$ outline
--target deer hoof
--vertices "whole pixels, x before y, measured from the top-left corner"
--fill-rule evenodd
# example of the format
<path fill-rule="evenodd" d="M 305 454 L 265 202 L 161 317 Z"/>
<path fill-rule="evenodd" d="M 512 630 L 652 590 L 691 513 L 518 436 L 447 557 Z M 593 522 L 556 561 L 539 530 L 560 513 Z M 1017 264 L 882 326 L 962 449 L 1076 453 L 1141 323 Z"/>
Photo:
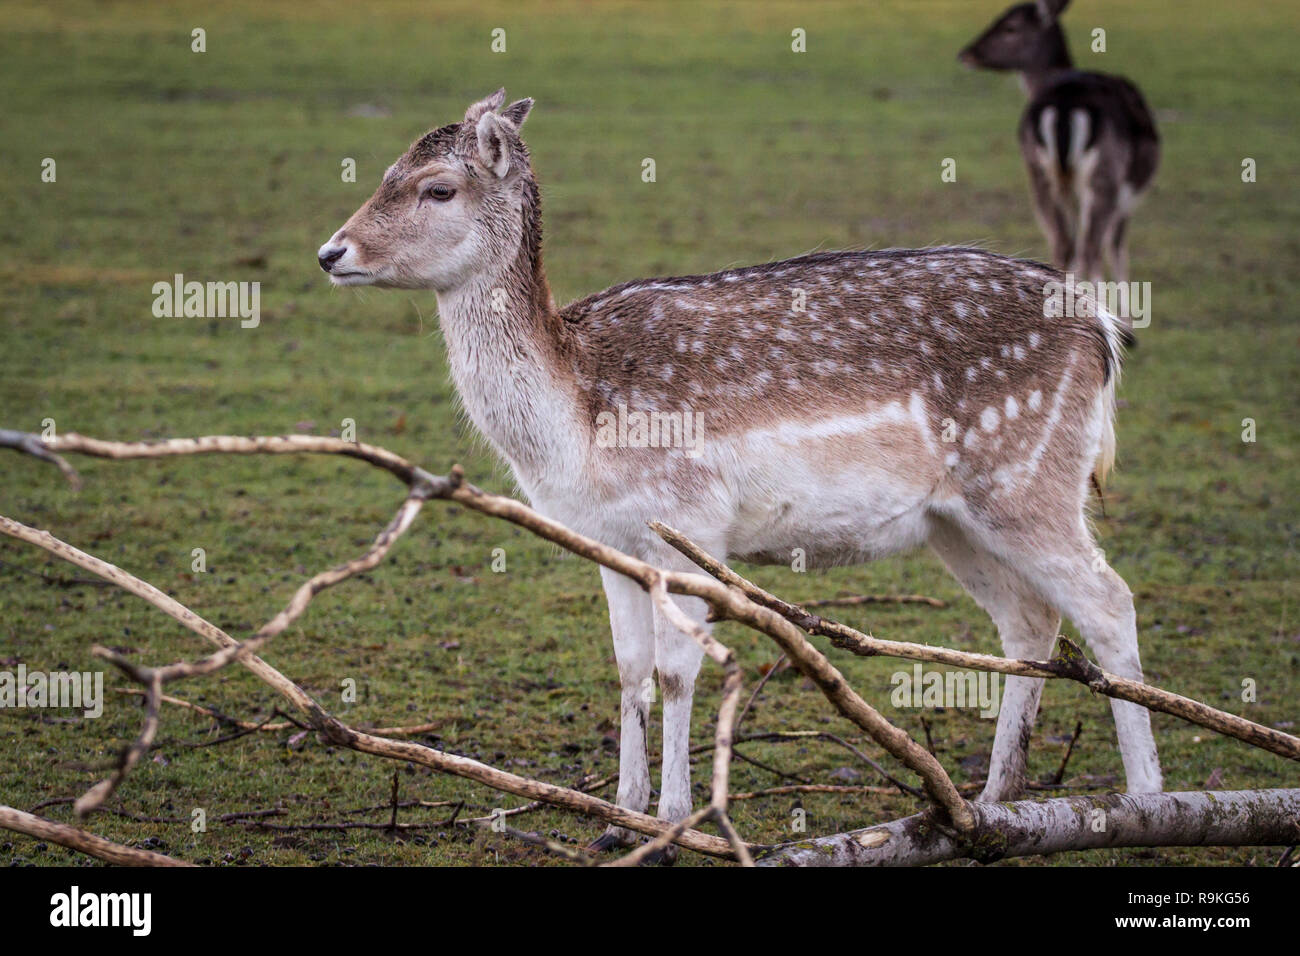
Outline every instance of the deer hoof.
<path fill-rule="evenodd" d="M 589 852 L 600 852 L 634 846 L 637 838 L 631 832 L 619 827 L 608 827 L 603 834 L 586 847 Z"/>
<path fill-rule="evenodd" d="M 643 859 L 641 863 L 642 866 L 653 866 L 657 865 L 668 866 L 674 865 L 678 857 L 678 847 L 675 845 L 671 845 L 663 849 L 655 851 Z"/>

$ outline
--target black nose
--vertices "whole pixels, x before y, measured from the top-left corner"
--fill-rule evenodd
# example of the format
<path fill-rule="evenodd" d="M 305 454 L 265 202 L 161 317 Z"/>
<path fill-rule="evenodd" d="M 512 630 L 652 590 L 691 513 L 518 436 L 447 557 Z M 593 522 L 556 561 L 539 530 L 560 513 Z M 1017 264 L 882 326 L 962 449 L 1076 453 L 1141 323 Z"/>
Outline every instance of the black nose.
<path fill-rule="evenodd" d="M 318 262 L 323 271 L 330 272 L 333 264 L 344 255 L 346 251 L 346 247 L 340 247 L 318 255 Z"/>

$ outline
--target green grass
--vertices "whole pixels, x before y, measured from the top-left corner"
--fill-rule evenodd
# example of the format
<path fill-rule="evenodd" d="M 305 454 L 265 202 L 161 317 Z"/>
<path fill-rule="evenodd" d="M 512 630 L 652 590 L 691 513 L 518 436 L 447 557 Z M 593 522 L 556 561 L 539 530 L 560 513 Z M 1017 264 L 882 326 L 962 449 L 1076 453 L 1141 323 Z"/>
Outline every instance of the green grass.
<path fill-rule="evenodd" d="M 538 100 L 526 132 L 545 194 L 549 277 L 565 302 L 630 277 L 715 269 L 826 248 L 980 242 L 1000 252 L 1043 257 L 1012 132 L 1023 100 L 1011 77 L 959 70 L 954 53 L 995 14 L 998 3 L 752 4 L 473 3 L 346 4 L 1 4 L 0 67 L 0 426 L 36 430 L 50 417 L 61 430 L 114 438 L 332 431 L 352 417 L 359 435 L 439 471 L 460 461 L 474 483 L 509 493 L 512 483 L 457 416 L 430 294 L 330 291 L 315 265 L 315 250 L 368 195 L 385 167 L 418 135 L 497 87 Z M 1065 18 L 1081 65 L 1132 75 L 1158 111 L 1166 147 L 1157 185 L 1132 227 L 1133 276 L 1154 286 L 1153 321 L 1127 367 L 1119 429 L 1121 465 L 1097 529 L 1107 556 L 1136 592 L 1144 660 L 1150 681 L 1267 724 L 1294 728 L 1300 691 L 1300 625 L 1296 624 L 1298 191 L 1295 40 L 1300 13 L 1266 2 L 1146 5 L 1080 0 Z M 559 784 L 616 770 L 617 678 L 596 571 L 507 525 L 435 503 L 381 568 L 324 595 L 264 656 L 350 722 L 376 726 L 442 720 L 435 744 Z M 274 615 L 304 576 L 358 552 L 390 516 L 401 490 L 383 473 L 339 459 L 236 458 L 113 463 L 79 459 L 87 487 L 74 495 L 49 466 L 8 453 L 0 457 L 0 509 L 144 577 L 238 636 Z M 341 810 L 387 801 L 393 764 L 279 733 L 195 749 L 226 732 L 172 707 L 154 753 L 123 785 L 114 805 L 141 816 L 190 816 L 283 806 L 287 823 L 340 819 Z M 199 654 L 198 640 L 138 600 L 109 588 L 48 585 L 32 575 L 82 576 L 30 547 L 0 541 L 0 669 L 91 669 L 90 644 L 105 642 L 152 664 Z M 273 834 L 213 824 L 208 832 L 99 814 L 90 826 L 115 841 L 157 840 L 181 858 L 217 862 L 544 863 L 542 852 L 480 832 L 453 830 L 405 843 L 368 832 Z M 908 606 L 845 610 L 842 619 L 886 637 L 996 652 L 994 627 L 927 554 L 824 574 L 754 569 L 755 580 L 793 599 L 857 592 L 924 591 L 952 601 L 945 610 Z M 0 711 L 0 801 L 20 807 L 83 791 L 138 729 L 139 710 L 114 694 L 101 720 L 69 720 L 67 712 Z M 1159 714 L 1153 719 L 1169 789 L 1199 789 L 1216 769 L 1227 789 L 1295 785 L 1295 765 Z M 1067 776 L 1123 786 L 1108 705 L 1080 686 L 1049 685 L 1030 754 L 1033 775 L 1051 774 L 1077 719 L 1085 729 Z M 189 278 L 261 281 L 263 322 L 153 318 L 151 285 L 179 271 Z M 774 677 L 748 719 L 747 730 L 824 729 L 862 740 L 798 674 Z M 994 727 L 967 710 L 927 713 L 938 754 L 960 783 L 980 777 Z M 172 690 L 248 720 L 266 717 L 278 699 L 246 672 L 232 670 Z M 806 797 L 810 833 L 829 833 L 914 811 L 908 798 Z M 521 801 L 408 766 L 399 771 L 402 799 L 467 800 L 466 815 Z M 1271 850 L 1100 851 L 1060 859 L 1103 865 L 1270 862 Z M 748 746 L 754 758 L 820 783 L 854 760 L 826 744 Z M 921 714 L 888 706 L 889 674 L 910 665 L 830 654 L 857 689 L 919 735 Z M 737 802 L 735 821 L 750 840 L 789 839 L 792 799 Z M 718 629 L 753 681 L 776 654 L 769 640 L 728 624 Z M 0 833 L 0 862 L 67 862 L 73 854 Z M 706 665 L 698 686 L 694 739 L 710 740 L 721 675 Z M 586 841 L 600 830 L 592 821 L 538 811 L 521 824 Z M 781 782 L 750 764 L 735 765 L 736 791 Z M 1085 52 L 1091 26 L 1107 28 L 1109 53 Z M 793 27 L 808 30 L 808 53 L 789 52 Z M 507 29 L 508 53 L 489 52 L 492 28 Z M 209 572 L 191 574 L 191 549 L 205 548 Z M 207 53 L 190 52 L 192 28 L 207 29 Z M 42 158 L 57 159 L 57 183 L 40 182 Z M 1240 182 L 1244 156 L 1258 161 L 1258 182 Z M 943 158 L 957 159 L 957 183 L 940 183 Z M 340 182 L 342 158 L 357 160 L 358 182 Z M 507 550 L 507 573 L 488 570 L 494 547 Z M 657 183 L 639 180 L 645 156 L 657 159 Z M 357 703 L 339 701 L 343 679 L 358 681 Z M 1239 439 L 1245 417 L 1257 421 L 1258 442 Z M 708 777 L 707 754 L 694 772 L 699 800 Z M 403 820 L 436 820 L 443 810 L 408 810 Z M 1241 701 L 1244 679 L 1257 683 L 1257 701 Z"/>

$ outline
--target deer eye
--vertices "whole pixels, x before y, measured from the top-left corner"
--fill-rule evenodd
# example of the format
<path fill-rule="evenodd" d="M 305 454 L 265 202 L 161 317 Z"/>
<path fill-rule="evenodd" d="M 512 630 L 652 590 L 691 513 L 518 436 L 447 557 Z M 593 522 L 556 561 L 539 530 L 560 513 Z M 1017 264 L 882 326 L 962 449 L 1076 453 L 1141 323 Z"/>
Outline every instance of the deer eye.
<path fill-rule="evenodd" d="M 445 183 L 433 183 L 426 191 L 427 196 L 439 202 L 445 202 L 453 198 L 456 193 L 455 188 Z"/>

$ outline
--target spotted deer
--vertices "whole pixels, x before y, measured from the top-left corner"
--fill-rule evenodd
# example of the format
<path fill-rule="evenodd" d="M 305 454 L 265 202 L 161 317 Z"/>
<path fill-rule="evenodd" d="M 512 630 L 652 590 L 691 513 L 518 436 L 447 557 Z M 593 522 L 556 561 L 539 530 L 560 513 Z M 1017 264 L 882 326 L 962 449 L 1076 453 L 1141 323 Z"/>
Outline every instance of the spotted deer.
<path fill-rule="evenodd" d="M 318 251 L 319 264 L 335 285 L 433 290 L 453 378 L 468 416 L 510 466 L 521 490 L 539 512 L 662 568 L 695 570 L 647 526 L 654 519 L 676 526 L 717 557 L 788 565 L 799 550 L 810 567 L 864 561 L 928 544 L 997 624 L 1004 651 L 1014 658 L 1045 658 L 1064 614 L 1073 621 L 1105 669 L 1135 680 L 1142 678 L 1132 594 L 1095 546 L 1086 515 L 1090 476 L 1104 474 L 1113 457 L 1115 392 L 1126 332 L 1104 308 L 1091 317 L 1045 318 L 1044 289 L 1063 277 L 1050 267 L 967 248 L 822 253 L 710 274 L 632 281 L 557 308 L 543 268 L 540 190 L 519 132 L 533 101 L 505 102 L 502 90 L 469 107 L 463 121 L 428 132 L 388 169 L 376 191 Z M 675 822 L 691 812 L 689 723 L 701 648 L 662 616 L 636 582 L 602 568 L 622 693 L 618 805 L 644 812 L 652 794 L 645 741 L 655 670 L 662 696 L 663 760 L 658 815 Z M 1020 790 L 1042 681 L 1010 676 L 1005 685 L 984 800 L 1007 799 Z M 1111 701 L 1130 791 L 1159 791 L 1161 776 L 1146 709 Z M 646 419 L 692 415 L 695 441 L 647 440 Z M 611 827 L 592 846 L 628 845 L 635 834 Z M 701 600 L 681 596 L 677 604 L 698 623 L 707 615 Z M 641 413 L 640 428 L 614 426 Z"/>
<path fill-rule="evenodd" d="M 1036 217 L 1047 238 L 1053 265 L 1095 284 L 1103 279 L 1103 258 L 1108 259 L 1113 280 L 1120 284 L 1121 302 L 1128 287 L 1127 225 L 1136 203 L 1152 182 L 1159 160 L 1159 139 L 1152 116 L 1139 90 L 1124 77 L 1075 70 L 1058 17 L 1070 0 L 1039 0 L 1012 6 L 958 55 L 961 62 L 973 67 L 1018 71 L 1029 100 L 1019 123 L 1019 143 L 1029 174 Z"/>

